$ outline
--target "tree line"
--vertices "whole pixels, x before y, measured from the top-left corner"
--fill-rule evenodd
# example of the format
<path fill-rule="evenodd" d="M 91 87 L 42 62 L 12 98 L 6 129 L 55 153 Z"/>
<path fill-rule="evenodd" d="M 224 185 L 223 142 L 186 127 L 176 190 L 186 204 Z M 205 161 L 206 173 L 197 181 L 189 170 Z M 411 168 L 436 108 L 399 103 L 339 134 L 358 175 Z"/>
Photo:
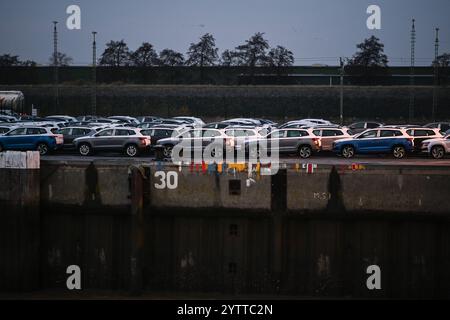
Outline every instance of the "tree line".
<path fill-rule="evenodd" d="M 248 67 L 252 70 L 257 67 L 288 67 L 294 65 L 294 57 L 293 52 L 283 46 L 270 47 L 268 40 L 264 38 L 264 33 L 257 32 L 242 44 L 231 50 L 225 50 L 219 55 L 214 36 L 209 33 L 202 35 L 198 41 L 190 44 L 186 55 L 171 49 L 164 49 L 158 53 L 150 42 L 145 42 L 133 52 L 128 46 L 124 40 L 108 42 L 98 61 L 98 65 L 111 67 L 130 66 L 142 67 L 163 66 L 194 66 L 198 67 L 219 66 L 233 66 Z M 379 75 L 387 72 L 389 59 L 384 52 L 384 44 L 374 35 L 357 45 L 357 52 L 349 59 L 344 62 L 346 71 L 350 73 L 363 73 L 367 75 Z M 36 62 L 29 60 L 21 61 L 18 56 L 8 54 L 0 55 L 0 67 L 9 66 L 37 66 Z M 67 66 L 73 63 L 73 59 L 64 53 L 58 52 L 56 56 L 52 55 L 49 59 L 49 65 Z M 450 53 L 443 53 L 432 65 L 446 68 L 450 67 Z"/>
<path fill-rule="evenodd" d="M 277 46 L 274 48 L 270 48 L 269 43 L 264 37 L 264 33 L 258 32 L 233 50 L 226 50 L 219 56 L 214 36 L 208 33 L 200 37 L 199 41 L 195 43 L 191 43 L 186 54 L 186 59 L 182 53 L 169 49 L 164 49 L 158 54 L 151 43 L 145 42 L 135 51 L 130 51 L 124 40 L 118 41 L 111 41 L 106 44 L 106 48 L 99 60 L 99 64 L 105 66 L 136 66 L 140 67 L 161 66 L 195 66 L 199 67 L 216 66 L 247 66 L 251 67 L 262 66 L 292 66 L 294 62 L 293 52 L 282 46 Z"/>

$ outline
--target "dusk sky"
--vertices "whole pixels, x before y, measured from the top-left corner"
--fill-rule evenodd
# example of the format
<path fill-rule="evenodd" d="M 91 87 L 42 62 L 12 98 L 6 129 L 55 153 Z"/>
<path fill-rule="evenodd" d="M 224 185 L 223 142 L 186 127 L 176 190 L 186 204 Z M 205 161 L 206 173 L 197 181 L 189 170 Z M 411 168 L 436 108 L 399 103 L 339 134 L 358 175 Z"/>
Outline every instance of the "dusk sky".
<path fill-rule="evenodd" d="M 52 29 L 52 20 L 59 21 L 59 50 L 72 57 L 75 65 L 85 65 L 91 63 L 91 31 L 98 31 L 98 55 L 102 54 L 106 41 L 124 39 L 133 51 L 144 41 L 152 43 L 158 52 L 167 47 L 186 54 L 190 42 L 196 42 L 201 35 L 208 32 L 214 35 L 220 53 L 226 49 L 232 49 L 243 42 L 256 32 L 264 32 L 271 46 L 282 45 L 293 51 L 296 65 L 310 65 L 317 62 L 335 66 L 339 56 L 350 57 L 356 50 L 356 44 L 373 34 L 382 40 L 391 65 L 409 65 L 411 17 L 416 19 L 417 34 L 416 65 L 430 65 L 434 54 L 434 28 L 440 27 L 441 44 L 440 52 L 450 52 L 450 0 L 276 0 L 224 0 L 130 0 L 126 1 L 112 0 L 79 1 L 53 0 L 26 1 L 22 0 L 0 0 L 0 54 L 10 53 L 19 56 L 23 60 L 30 59 L 46 65 L 53 50 Z M 67 30 L 66 25 L 66 8 L 73 3 L 81 7 L 81 30 Z M 368 16 L 365 9 L 372 4 L 381 6 L 381 30 L 368 30 L 366 23 Z"/>

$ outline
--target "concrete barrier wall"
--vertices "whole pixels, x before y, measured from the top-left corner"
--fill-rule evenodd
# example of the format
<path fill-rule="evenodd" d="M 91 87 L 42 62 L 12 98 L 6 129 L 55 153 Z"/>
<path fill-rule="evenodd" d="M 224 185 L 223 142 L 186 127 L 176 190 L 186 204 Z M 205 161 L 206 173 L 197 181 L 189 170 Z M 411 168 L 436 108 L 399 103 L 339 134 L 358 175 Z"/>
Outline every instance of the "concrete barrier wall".
<path fill-rule="evenodd" d="M 247 171 L 209 172 L 187 167 L 165 166 L 150 166 L 150 177 L 145 180 L 142 237 L 138 239 L 143 248 L 141 265 L 142 283 L 145 289 L 154 291 L 217 292 L 243 294 L 366 297 L 448 298 L 450 285 L 448 270 L 450 266 L 450 202 L 447 183 L 449 171 L 443 168 L 429 170 L 365 167 L 316 167 L 310 174 L 302 167 L 282 169 L 276 177 L 252 175 L 250 181 Z M 40 282 L 43 288 L 65 288 L 66 266 L 76 264 L 82 268 L 82 288 L 114 289 L 127 290 L 131 279 L 133 224 L 130 196 L 129 167 L 133 162 L 110 164 L 87 163 L 67 164 L 44 162 L 41 169 L 41 219 Z M 368 291 L 366 285 L 366 268 L 373 264 L 380 265 L 382 272 L 382 291 Z M 158 171 L 178 171 L 178 188 L 154 188 L 161 181 L 154 174 Z"/>
<path fill-rule="evenodd" d="M 40 185 L 39 152 L 9 152 L 0 153 L 0 290 L 17 291 L 30 291 L 38 288 L 39 282 L 39 267 L 40 227 Z"/>
<path fill-rule="evenodd" d="M 360 167 L 356 170 L 346 167 L 333 168 L 329 166 L 318 167 L 311 173 L 307 173 L 305 169 L 286 168 L 286 185 L 273 189 L 274 177 L 262 175 L 254 172 L 249 176 L 246 168 L 221 172 L 209 172 L 198 167 L 150 166 L 151 175 L 145 182 L 151 190 L 149 201 L 152 206 L 159 208 L 229 208 L 259 210 L 272 210 L 273 197 L 286 198 L 286 211 L 314 211 L 319 213 L 328 210 L 337 210 L 343 212 L 371 211 L 397 213 L 427 213 L 444 214 L 450 211 L 450 185 L 448 181 L 450 177 L 450 170 L 446 168 L 429 169 L 386 167 Z M 49 205 L 55 204 L 81 206 L 89 203 L 106 206 L 126 206 L 130 204 L 128 173 L 130 166 L 125 164 L 94 164 L 85 163 L 73 165 L 50 164 L 42 166 L 41 195 L 42 203 Z M 176 188 L 157 188 L 156 185 L 161 185 L 161 177 L 154 174 L 161 170 L 166 176 L 168 172 L 173 172 L 177 180 Z M 172 175 L 171 184 L 175 183 Z"/>

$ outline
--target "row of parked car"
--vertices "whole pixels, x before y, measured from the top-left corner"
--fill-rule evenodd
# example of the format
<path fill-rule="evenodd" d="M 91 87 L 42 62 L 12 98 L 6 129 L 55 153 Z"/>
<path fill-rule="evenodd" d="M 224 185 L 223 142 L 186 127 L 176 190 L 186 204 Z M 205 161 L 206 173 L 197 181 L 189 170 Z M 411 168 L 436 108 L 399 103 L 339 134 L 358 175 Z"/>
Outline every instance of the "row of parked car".
<path fill-rule="evenodd" d="M 291 121 L 280 125 L 268 119 L 238 118 L 205 124 L 201 119 L 193 117 L 184 117 L 162 118 L 154 116 L 133 117 L 125 116 L 114 116 L 106 118 L 93 116 L 70 117 L 57 115 L 44 118 L 0 116 L 0 150 L 37 150 L 43 155 L 59 150 L 77 150 L 81 156 L 88 156 L 98 151 L 122 151 L 131 158 L 143 153 L 157 150 L 160 157 L 171 157 L 175 146 L 183 142 L 184 151 L 192 152 L 210 150 L 212 157 L 223 154 L 231 149 L 235 152 L 242 152 L 253 157 L 258 157 L 275 147 L 280 154 L 294 154 L 302 158 L 308 158 L 317 153 L 330 152 L 349 158 L 359 154 L 375 154 L 390 153 L 396 158 L 403 158 L 409 153 L 426 153 L 437 159 L 443 158 L 450 150 L 450 123 L 445 122 L 433 123 L 424 126 L 414 125 L 386 125 L 375 122 L 360 122 L 345 126 L 340 126 L 323 119 L 306 119 Z"/>

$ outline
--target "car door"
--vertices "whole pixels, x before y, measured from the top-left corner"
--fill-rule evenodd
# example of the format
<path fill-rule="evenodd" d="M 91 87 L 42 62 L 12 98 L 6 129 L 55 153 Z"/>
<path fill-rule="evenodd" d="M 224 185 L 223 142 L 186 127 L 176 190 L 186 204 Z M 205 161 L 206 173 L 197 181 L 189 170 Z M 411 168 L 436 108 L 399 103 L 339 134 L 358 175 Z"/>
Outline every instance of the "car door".
<path fill-rule="evenodd" d="M 18 128 L 6 134 L 2 139 L 2 144 L 4 148 L 9 149 L 20 150 L 25 149 L 25 146 L 28 138 L 26 135 L 26 128 Z"/>
<path fill-rule="evenodd" d="M 135 132 L 131 130 L 127 129 L 115 129 L 114 135 L 113 136 L 110 141 L 110 143 L 107 148 L 114 149 L 120 149 L 124 147 L 129 142 L 130 138 L 130 136 L 134 135 Z"/>
<path fill-rule="evenodd" d="M 27 138 L 28 139 L 24 139 L 23 148 L 26 149 L 34 149 L 39 141 L 42 134 L 42 131 L 40 130 L 44 130 L 46 129 L 34 128 L 27 128 L 26 134 Z"/>
<path fill-rule="evenodd" d="M 446 153 L 450 153 L 450 135 L 446 137 L 444 141 L 445 149 L 446 149 Z"/>
<path fill-rule="evenodd" d="M 401 131 L 395 130 L 380 130 L 379 137 L 375 148 L 374 151 L 385 152 L 390 152 L 392 149 L 397 140 L 397 138 L 402 136 L 403 135 Z"/>
<path fill-rule="evenodd" d="M 299 130 L 287 130 L 286 136 L 285 138 L 281 138 L 281 143 L 282 151 L 285 152 L 293 153 L 297 151 L 302 137 L 303 135 L 303 131 Z"/>
<path fill-rule="evenodd" d="M 104 149 L 108 148 L 108 145 L 110 145 L 110 141 L 113 136 L 114 132 L 114 129 L 105 129 L 96 134 L 91 140 L 93 147 L 99 149 Z"/>
<path fill-rule="evenodd" d="M 264 146 L 264 142 L 261 146 L 272 150 L 272 152 L 277 152 L 281 153 L 285 152 L 286 144 L 287 146 L 287 141 L 284 141 L 287 135 L 287 130 L 279 130 L 273 132 L 267 136 L 269 138 L 265 141 L 267 142 L 267 146 Z"/>
<path fill-rule="evenodd" d="M 331 151 L 334 141 L 338 140 L 339 139 L 344 135 L 342 131 L 339 130 L 325 129 L 323 131 L 322 129 L 321 143 L 321 147 L 323 151 Z"/>
<path fill-rule="evenodd" d="M 413 141 L 415 150 L 420 149 L 422 142 L 428 139 L 432 139 L 436 137 L 435 136 L 434 131 L 425 129 L 417 129 L 413 131 Z"/>
<path fill-rule="evenodd" d="M 220 132 L 216 130 L 203 130 L 203 134 L 202 145 L 203 149 L 210 145 L 211 143 L 220 144 L 220 143 L 224 144 L 224 141 L 221 141 L 221 136 L 222 136 Z"/>
<path fill-rule="evenodd" d="M 373 152 L 376 147 L 376 143 L 378 136 L 378 130 L 369 130 L 359 135 L 355 141 L 358 152 L 369 153 L 369 152 Z"/>
<path fill-rule="evenodd" d="M 74 138 L 72 135 L 72 128 L 64 128 L 59 130 L 58 129 L 58 134 L 62 134 L 63 135 L 64 143 L 64 147 L 72 147 Z"/>

